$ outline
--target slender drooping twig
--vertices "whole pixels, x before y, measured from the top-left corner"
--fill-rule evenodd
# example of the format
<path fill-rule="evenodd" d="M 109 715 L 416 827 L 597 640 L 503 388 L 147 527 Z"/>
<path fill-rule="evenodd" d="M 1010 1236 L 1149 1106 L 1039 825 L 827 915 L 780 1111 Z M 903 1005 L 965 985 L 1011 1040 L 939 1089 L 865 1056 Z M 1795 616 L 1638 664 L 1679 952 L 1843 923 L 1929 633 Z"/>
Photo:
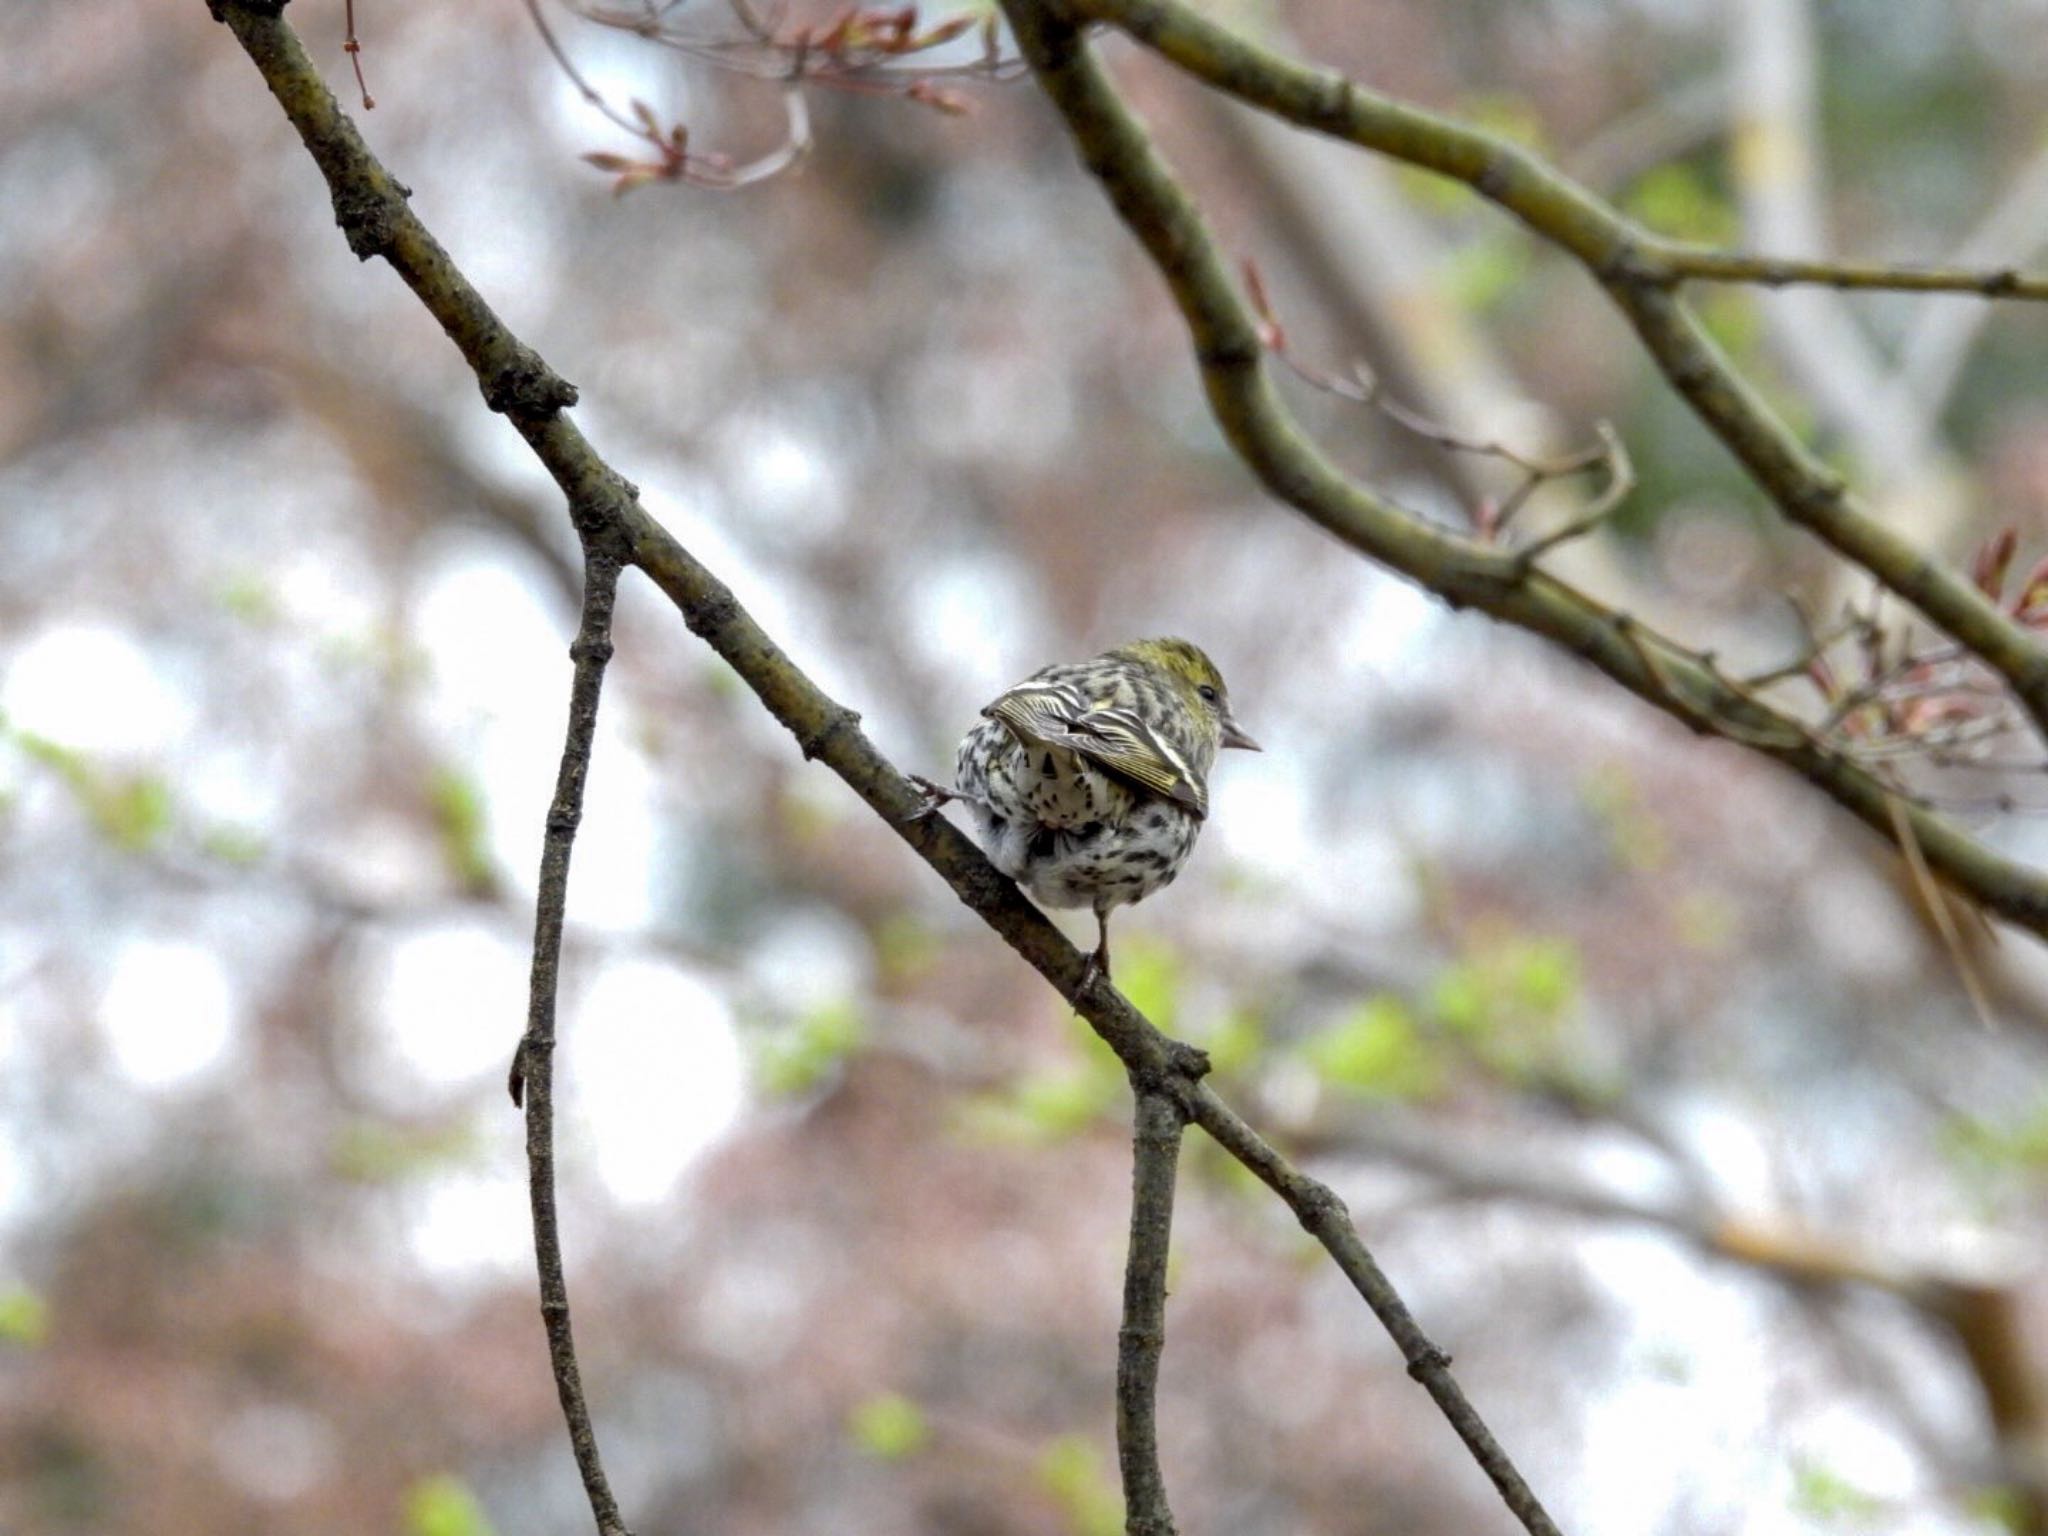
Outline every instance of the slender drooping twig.
<path fill-rule="evenodd" d="M 1157 1438 L 1157 1384 L 1164 1339 L 1167 1274 L 1178 1158 L 1187 1114 L 1170 1087 L 1135 1079 L 1133 1195 L 1117 1369 L 1117 1439 L 1126 1513 L 1126 1536 L 1175 1536 L 1160 1460 Z"/>
<path fill-rule="evenodd" d="M 553 1134 L 553 1059 L 560 959 L 570 863 L 589 768 L 604 670 L 612 652 L 611 623 L 622 558 L 614 531 L 601 528 L 587 532 L 581 624 L 570 651 L 574 667 L 567 726 L 554 796 L 547 813 L 540 868 L 526 1029 L 515 1053 L 508 1085 L 515 1106 L 524 1101 L 530 1200 L 541 1306 L 552 1368 L 574 1456 L 600 1536 L 628 1536 L 604 1471 L 583 1390 L 575 1347 L 556 1207 Z"/>

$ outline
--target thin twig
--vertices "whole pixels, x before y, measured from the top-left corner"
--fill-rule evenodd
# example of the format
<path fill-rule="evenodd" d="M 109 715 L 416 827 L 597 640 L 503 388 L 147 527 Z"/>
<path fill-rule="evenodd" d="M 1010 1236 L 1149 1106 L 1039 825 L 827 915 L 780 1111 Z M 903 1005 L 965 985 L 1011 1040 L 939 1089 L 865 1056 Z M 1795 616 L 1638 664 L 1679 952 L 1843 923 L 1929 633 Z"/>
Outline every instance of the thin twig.
<path fill-rule="evenodd" d="M 1532 1536 L 1559 1536 L 1559 1529 L 1515 1465 L 1450 1374 L 1451 1357 L 1428 1337 L 1362 1242 L 1343 1202 L 1325 1185 L 1294 1168 L 1204 1083 L 1195 1086 L 1189 1107 L 1192 1119 L 1288 1205 L 1304 1228 L 1324 1247 L 1395 1341 L 1407 1363 L 1408 1371 L 1430 1394 L 1517 1519 Z"/>
<path fill-rule="evenodd" d="M 367 111 L 375 108 L 375 102 L 367 85 L 361 61 L 362 50 L 355 23 L 355 0 L 345 0 L 345 32 L 344 51 L 349 55 L 363 108 Z"/>
<path fill-rule="evenodd" d="M 526 1030 L 515 1053 L 507 1087 L 516 1106 L 524 1099 L 529 1188 L 541 1307 L 551 1363 L 574 1456 L 600 1536 L 629 1536 L 606 1478 L 583 1390 L 573 1337 L 556 1206 L 553 1134 L 553 1058 L 560 957 L 570 861 L 587 778 L 604 669 L 612 653 L 610 630 L 621 560 L 611 539 L 586 538 L 585 579 L 581 625 L 570 652 L 574 665 L 568 720 L 555 793 L 547 814 L 540 869 Z"/>
<path fill-rule="evenodd" d="M 2024 273 L 2010 266 L 1958 267 L 1874 264 L 1813 259 L 1774 258 L 1671 243 L 1659 251 L 1664 270 L 1670 279 L 1769 287 L 1816 286 L 1850 290 L 1969 295 L 1982 298 L 2033 301 L 2048 301 L 2048 275 Z"/>
<path fill-rule="evenodd" d="M 1164 1339 L 1167 1275 L 1177 1164 L 1186 1117 L 1173 1092 L 1133 1077 L 1135 1099 L 1133 1196 L 1118 1355 L 1117 1390 L 1117 1436 L 1124 1495 L 1127 1536 L 1175 1536 L 1158 1454 L 1156 1392 Z"/>

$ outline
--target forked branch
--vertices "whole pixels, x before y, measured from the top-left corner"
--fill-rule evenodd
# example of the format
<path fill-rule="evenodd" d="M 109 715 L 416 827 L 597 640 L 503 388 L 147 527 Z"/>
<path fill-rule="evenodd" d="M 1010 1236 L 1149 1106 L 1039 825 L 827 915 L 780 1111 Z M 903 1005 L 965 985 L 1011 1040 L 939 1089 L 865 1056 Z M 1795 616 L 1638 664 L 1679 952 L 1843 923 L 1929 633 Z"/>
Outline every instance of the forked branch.
<path fill-rule="evenodd" d="M 325 175 L 344 232 L 357 255 L 388 260 L 462 352 L 492 408 L 504 414 L 558 484 L 580 533 L 617 541 L 601 547 L 645 572 L 678 609 L 686 625 L 723 658 L 790 733 L 803 756 L 824 762 L 1019 955 L 1043 975 L 1116 1053 L 1134 1079 L 1155 1086 L 1280 1196 L 1333 1257 L 1385 1325 L 1408 1363 L 1533 1536 L 1557 1531 L 1450 1374 L 1449 1357 L 1426 1338 L 1370 1255 L 1336 1194 L 1283 1159 L 1202 1081 L 1209 1065 L 1202 1053 L 1164 1035 L 1091 969 L 1085 958 L 959 831 L 940 819 L 917 817 L 920 794 L 860 730 L 859 716 L 830 698 L 774 643 L 722 582 L 640 506 L 635 488 L 601 458 L 565 413 L 576 392 L 501 322 L 406 203 L 406 194 L 369 152 L 281 16 L 281 0 L 209 0 L 209 8 L 233 30 Z M 551 1357 L 567 1410 L 576 1368 L 565 1293 L 558 1293 L 562 1351 L 550 1322 Z M 621 1536 L 623 1529 L 607 1487 L 585 1478 L 600 1536 Z M 540 1053 L 524 1050 L 520 1081 L 530 1108 L 538 1094 Z"/>
<path fill-rule="evenodd" d="M 1836 472 L 1805 446 L 1719 351 L 1676 292 L 1688 279 L 1773 284 L 1826 282 L 1836 286 L 2048 299 L 2048 278 L 2004 271 L 1957 272 L 1767 259 L 1712 251 L 1653 235 L 1519 145 L 1372 91 L 1340 75 L 1308 66 L 1261 47 L 1176 0 L 1004 0 L 1013 26 L 1079 38 L 1078 22 L 1106 22 L 1210 86 L 1286 121 L 1462 182 L 1580 263 L 1635 330 L 1660 371 L 1784 516 L 1865 570 L 2001 676 L 2037 726 L 2048 731 L 2048 647 L 1986 599 L 1964 576 L 1928 558 L 1868 512 Z M 1064 60 L 1040 56 L 1040 79 L 1064 74 Z"/>

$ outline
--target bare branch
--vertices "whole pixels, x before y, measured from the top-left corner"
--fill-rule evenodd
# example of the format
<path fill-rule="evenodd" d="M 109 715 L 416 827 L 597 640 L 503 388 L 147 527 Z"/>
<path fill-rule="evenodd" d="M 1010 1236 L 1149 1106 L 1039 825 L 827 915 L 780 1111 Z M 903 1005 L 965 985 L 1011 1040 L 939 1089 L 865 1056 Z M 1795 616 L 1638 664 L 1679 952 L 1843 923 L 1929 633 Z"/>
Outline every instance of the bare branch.
<path fill-rule="evenodd" d="M 587 779 L 604 670 L 612 653 L 611 624 L 621 560 L 608 529 L 585 534 L 585 577 L 581 624 L 571 650 L 574 668 L 568 719 L 555 794 L 546 817 L 536 910 L 527 1026 L 515 1054 L 507 1087 L 516 1106 L 524 1098 L 529 1187 L 542 1314 L 551 1363 L 572 1448 L 599 1536 L 629 1536 L 606 1478 L 580 1379 L 557 1217 L 553 1141 L 553 1058 L 560 958 L 570 862 Z"/>
<path fill-rule="evenodd" d="M 1814 259 L 1794 259 L 1748 255 L 1673 242 L 1653 241 L 1661 281 L 1668 283 L 1690 280 L 1769 287 L 1818 286 L 1847 290 L 1966 295 L 1999 300 L 2048 301 L 2048 275 L 2028 274 L 2010 266 L 1970 267 L 1888 265 Z"/>
<path fill-rule="evenodd" d="M 1175 1536 L 1158 1454 L 1156 1416 L 1157 1379 L 1164 1340 L 1167 1273 L 1177 1166 L 1185 1115 L 1178 1098 L 1168 1088 L 1133 1079 L 1135 1101 L 1133 1197 L 1118 1356 L 1117 1433 L 1125 1502 L 1127 1536 Z"/>
<path fill-rule="evenodd" d="M 1200 80 L 1285 120 L 1461 181 L 1581 263 L 1632 325 L 1664 375 L 1785 516 L 1864 569 L 1997 670 L 2037 723 L 2048 725 L 2048 648 L 1989 603 L 1967 580 L 1933 561 L 1864 508 L 1837 473 L 1809 450 L 1728 362 L 1673 291 L 1692 278 L 1772 284 L 1814 282 L 1926 292 L 1974 292 L 1989 297 L 2048 298 L 2048 279 L 2011 273 L 1877 268 L 1732 255 L 1654 237 L 1520 146 L 1265 50 L 1175 0 L 1072 0 L 1080 15 L 1114 25 Z M 1008 5 L 1014 26 L 1022 1 Z"/>
<path fill-rule="evenodd" d="M 1460 606 L 1472 606 L 1550 639 L 1694 730 L 1755 748 L 1807 778 L 1888 841 L 1896 835 L 1891 810 L 1900 788 L 1815 736 L 1809 726 L 1723 674 L 1711 659 L 1604 605 L 1519 556 L 1414 517 L 1338 471 L 1291 419 L 1266 373 L 1262 323 L 1238 287 L 1205 219 L 1108 80 L 1089 45 L 1062 25 L 1044 21 L 1041 0 L 1008 0 L 1009 13 L 1042 85 L 1066 121 L 1081 155 L 1164 278 L 1187 326 L 1213 414 L 1232 447 L 1272 493 L 1348 544 Z M 2038 933 L 2048 933 L 2048 879 L 1995 853 L 1916 803 L 1907 813 L 1927 862 L 1957 889 Z M 1135 12 L 1166 30 L 1139 34 L 1218 71 L 1227 88 L 1242 88 L 1250 78 L 1279 84 L 1287 107 L 1328 114 L 1331 79 L 1258 53 L 1214 55 L 1212 48 L 1248 49 L 1230 34 L 1155 0 L 1090 0 L 1100 11 Z M 1963 591 L 1969 610 L 1991 616 L 1974 637 L 2013 644 L 2000 654 L 2011 661 L 2022 649 L 2048 670 L 2048 650 L 1974 585 L 1910 554 L 1915 582 Z M 1526 162 L 1542 180 L 1525 189 L 1530 207 L 1566 218 L 1580 194 Z M 1386 128 L 1376 113 L 1388 113 L 1411 154 L 1418 134 L 1438 122 L 1405 106 L 1371 105 L 1368 122 Z M 1674 346 L 1706 348 L 1668 293 L 1622 286 L 1629 299 L 1667 305 L 1681 328 Z M 1686 375 L 1712 394 L 1723 387 L 1711 369 Z M 1512 155 L 1522 153 L 1453 125 L 1450 130 Z M 1367 94 L 1339 81 L 1342 104 Z M 1886 540 L 1892 536 L 1857 514 L 1860 527 Z"/>
<path fill-rule="evenodd" d="M 1425 1334 L 1359 1237 L 1342 1201 L 1325 1185 L 1299 1172 L 1203 1083 L 1194 1088 L 1191 1118 L 1293 1209 L 1302 1226 L 1323 1246 L 1400 1347 L 1411 1377 L 1425 1387 L 1501 1495 L 1509 1509 L 1532 1536 L 1559 1536 L 1558 1527 L 1450 1374 L 1451 1357 Z"/>
<path fill-rule="evenodd" d="M 728 662 L 791 734 L 805 757 L 823 760 L 1015 950 L 1054 985 L 1139 1080 L 1171 1086 L 1184 1112 L 1279 1194 L 1340 1265 L 1397 1342 L 1416 1380 L 1421 1381 L 1534 1536 L 1552 1536 L 1557 1530 L 1449 1373 L 1449 1357 L 1424 1336 L 1329 1189 L 1294 1168 L 1200 1081 L 1209 1066 L 1204 1054 L 1160 1033 L 1087 963 L 1086 958 L 956 829 L 938 818 L 920 817 L 918 791 L 860 731 L 858 715 L 828 697 L 768 638 L 727 587 L 640 507 L 635 489 L 598 456 L 564 412 L 576 392 L 500 322 L 407 205 L 397 185 L 369 152 L 270 0 L 213 0 L 327 175 L 353 249 L 387 258 L 460 348 L 496 409 L 502 410 L 562 488 L 579 529 L 608 529 L 621 539 L 624 557 L 644 570 L 677 606 L 686 624 Z"/>

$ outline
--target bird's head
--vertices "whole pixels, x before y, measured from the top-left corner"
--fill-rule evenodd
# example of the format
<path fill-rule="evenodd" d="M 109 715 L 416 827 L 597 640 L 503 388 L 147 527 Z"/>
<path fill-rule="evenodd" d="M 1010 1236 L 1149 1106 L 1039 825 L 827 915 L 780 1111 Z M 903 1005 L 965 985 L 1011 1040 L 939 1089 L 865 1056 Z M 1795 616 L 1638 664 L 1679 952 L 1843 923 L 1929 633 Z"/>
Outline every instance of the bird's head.
<path fill-rule="evenodd" d="M 1187 640 L 1171 637 L 1138 640 L 1111 653 L 1149 666 L 1166 677 L 1198 719 L 1210 727 L 1220 746 L 1262 751 L 1257 742 L 1237 724 L 1231 711 L 1228 691 L 1221 674 L 1206 653 Z"/>

